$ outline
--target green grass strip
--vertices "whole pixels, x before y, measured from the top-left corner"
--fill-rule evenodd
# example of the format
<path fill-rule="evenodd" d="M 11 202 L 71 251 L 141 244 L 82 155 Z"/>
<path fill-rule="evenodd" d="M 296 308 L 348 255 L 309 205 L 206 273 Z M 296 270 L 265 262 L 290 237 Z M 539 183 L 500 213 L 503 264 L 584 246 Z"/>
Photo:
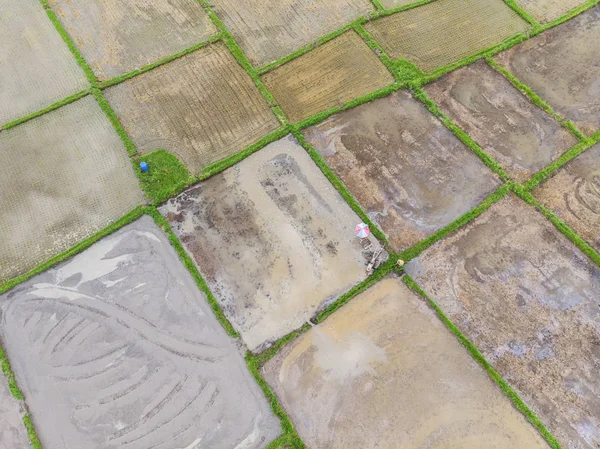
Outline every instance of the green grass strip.
<path fill-rule="evenodd" d="M 155 207 L 146 207 L 144 212 L 153 218 L 156 224 L 166 233 L 171 244 L 177 253 L 180 259 L 193 278 L 199 288 L 205 295 L 210 306 L 218 320 L 226 331 L 231 337 L 238 338 L 239 334 L 233 327 L 224 314 L 216 299 L 190 257 L 185 250 L 177 237 L 172 230 L 168 222 Z"/>
<path fill-rule="evenodd" d="M 443 124 L 464 144 L 470 149 L 482 160 L 484 164 L 500 177 L 503 181 L 509 181 L 510 178 L 501 165 L 486 153 L 483 150 L 468 134 L 457 126 L 454 122 L 441 111 L 434 101 L 430 99 L 422 88 L 418 88 L 414 90 L 413 95 L 416 99 L 420 100 L 429 110 L 433 114 L 440 119 Z"/>
<path fill-rule="evenodd" d="M 435 312 L 439 318 L 479 364 L 512 402 L 516 409 L 520 411 L 539 432 L 553 449 L 561 449 L 560 445 L 535 414 L 524 402 L 517 393 L 499 374 L 494 368 L 485 358 L 472 342 L 468 339 L 452 321 L 448 319 L 441 309 L 419 286 L 409 275 L 405 275 L 402 279 L 406 286 L 424 298 Z"/>
<path fill-rule="evenodd" d="M 334 107 L 328 110 L 323 111 L 306 118 L 294 124 L 294 128 L 300 130 L 321 122 L 336 113 L 344 111 L 360 105 L 386 96 L 398 90 L 402 87 L 401 83 L 396 82 L 386 87 L 383 88 L 352 100 L 339 107 Z"/>
<path fill-rule="evenodd" d="M 399 79 L 395 64 L 392 60 L 386 53 L 376 40 L 367 32 L 361 24 L 355 23 L 352 27 L 355 31 L 377 55 L 381 61 L 388 69 L 399 83 L 403 79 Z"/>
<path fill-rule="evenodd" d="M 530 24 L 535 29 L 541 27 L 541 24 L 532 16 L 529 13 L 519 6 L 515 0 L 504 0 L 504 2 L 524 20 Z"/>
<path fill-rule="evenodd" d="M 493 205 L 505 197 L 510 190 L 511 183 L 506 183 L 490 195 L 479 205 L 463 215 L 453 222 L 438 231 L 434 234 L 402 252 L 398 257 L 406 262 L 418 256 L 425 250 L 451 233 L 457 230 L 470 222 L 487 210 Z"/>
<path fill-rule="evenodd" d="M 292 133 L 300 145 L 304 148 L 326 177 L 341 195 L 357 215 L 362 219 L 364 223 L 368 224 L 371 231 L 374 236 L 388 247 L 388 241 L 385 235 L 370 219 L 367 214 L 363 211 L 359 203 L 352 195 L 340 179 L 338 178 L 316 150 L 305 138 L 299 131 L 293 129 Z"/>
<path fill-rule="evenodd" d="M 550 220 L 555 227 L 572 242 L 587 256 L 596 264 L 600 267 L 600 254 L 578 235 L 565 223 L 550 210 L 537 201 L 530 192 L 526 191 L 521 185 L 514 185 L 513 190 L 517 196 L 527 203 L 537 208 L 546 218 Z"/>
<path fill-rule="evenodd" d="M 561 122 L 561 126 L 562 126 L 569 131 L 577 138 L 581 141 L 582 141 L 588 138 L 583 132 L 579 130 L 575 124 L 572 121 L 568 120 L 563 120 L 565 121 Z"/>
<path fill-rule="evenodd" d="M 25 122 L 43 115 L 47 113 L 55 110 L 65 105 L 69 104 L 86 96 L 90 93 L 90 89 L 86 89 L 61 100 L 45 108 L 20 118 L 9 122 L 0 127 L 0 130 L 7 130 Z"/>
<path fill-rule="evenodd" d="M 178 194 L 196 180 L 189 172 L 185 166 L 175 155 L 163 150 L 158 150 L 136 158 L 134 166 L 134 170 L 142 188 L 146 194 L 155 204 L 159 204 Z M 147 172 L 142 172 L 138 162 L 146 162 L 149 168 Z"/>
<path fill-rule="evenodd" d="M 73 256 L 83 251 L 102 238 L 116 231 L 122 227 L 132 222 L 142 216 L 144 211 L 144 207 L 139 206 L 134 209 L 119 219 L 108 226 L 80 242 L 71 248 L 57 255 L 42 263 L 26 273 L 0 283 L 0 294 L 7 292 L 17 285 L 22 283 L 36 275 Z"/>
<path fill-rule="evenodd" d="M 113 86 L 127 80 L 152 70 L 203 48 L 212 43 L 215 43 L 222 39 L 222 34 L 217 34 L 204 41 L 190 47 L 182 51 L 161 59 L 153 63 L 144 66 L 139 69 L 134 70 L 106 81 L 100 82 L 98 86 L 100 89 L 104 89 L 108 87 Z"/>
<path fill-rule="evenodd" d="M 599 4 L 600 4 L 600 0 L 590 0 L 583 4 L 576 7 L 564 15 L 542 26 L 538 29 L 536 29 L 532 36 L 539 34 L 544 31 L 557 26 L 569 20 L 591 8 Z"/>
<path fill-rule="evenodd" d="M 137 150 L 133 142 L 129 137 L 119 120 L 116 114 L 108 102 L 103 95 L 101 90 L 97 88 L 90 89 L 91 93 L 97 101 L 100 107 L 108 118 L 124 145 L 129 156 L 133 156 L 137 154 Z"/>
<path fill-rule="evenodd" d="M 291 132 L 290 131 L 289 127 L 281 127 L 262 138 L 258 141 L 250 145 L 240 152 L 216 162 L 203 168 L 197 179 L 200 181 L 204 180 L 227 169 L 246 158 L 252 154 L 260 150 L 269 144 L 284 137 Z"/>
<path fill-rule="evenodd" d="M 13 397 L 19 400 L 24 400 L 24 397 L 21 391 L 17 385 L 16 380 L 9 361 L 4 350 L 0 344 L 0 366 L 1 364 L 3 374 L 8 378 L 8 383 L 9 389 Z"/>
<path fill-rule="evenodd" d="M 385 7 L 381 4 L 379 0 L 371 0 L 371 2 L 376 9 L 376 10 L 380 11 L 384 11 L 385 9 Z"/>
<path fill-rule="evenodd" d="M 53 11 L 48 5 L 47 1 L 42 0 L 41 2 L 48 16 L 61 36 L 76 60 L 77 64 L 81 67 L 84 72 L 87 79 L 90 83 L 92 87 L 96 87 L 98 83 L 96 76 L 79 51 Z"/>
<path fill-rule="evenodd" d="M 28 435 L 32 449 L 42 449 L 42 445 L 36 432 L 31 418 L 31 416 L 28 412 L 23 418 L 23 422 L 27 430 Z"/>
<path fill-rule="evenodd" d="M 324 44 L 332 40 L 357 25 L 366 22 L 368 19 L 364 17 L 360 17 L 354 21 L 341 27 L 311 43 L 310 43 L 291 53 L 277 60 L 260 67 L 256 71 L 257 75 L 262 75 L 301 56 L 309 52 L 315 48 Z"/>

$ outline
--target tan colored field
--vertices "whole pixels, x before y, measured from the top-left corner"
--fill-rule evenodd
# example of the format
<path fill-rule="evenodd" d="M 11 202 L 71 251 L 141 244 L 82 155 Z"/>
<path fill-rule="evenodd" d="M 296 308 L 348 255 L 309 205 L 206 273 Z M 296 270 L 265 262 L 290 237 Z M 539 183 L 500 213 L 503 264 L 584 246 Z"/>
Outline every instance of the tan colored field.
<path fill-rule="evenodd" d="M 565 222 L 600 253 L 600 143 L 571 161 L 540 186 L 535 189 L 533 193 L 543 204 L 555 212 L 561 220 Z"/>
<path fill-rule="evenodd" d="M 543 23 L 546 23 L 558 18 L 574 8 L 586 2 L 583 0 L 517 0 L 517 3 L 525 10 L 531 14 L 534 18 Z"/>
<path fill-rule="evenodd" d="M 420 298 L 396 278 L 387 278 L 372 286 L 326 320 L 286 347 L 262 369 L 308 447 L 335 449 L 449 449 L 545 449 L 549 448 L 535 430 L 514 407 Z"/>
<path fill-rule="evenodd" d="M 279 123 L 249 76 L 236 61 L 222 42 L 208 46 L 177 60 L 106 90 L 105 95 L 140 152 L 146 153 L 159 149 L 164 149 L 176 155 L 193 172 L 197 173 L 205 166 L 238 152 L 277 128 Z"/>
<path fill-rule="evenodd" d="M 390 9 L 397 8 L 397 7 L 409 5 L 419 0 L 380 0 L 380 2 L 386 9 Z"/>
<path fill-rule="evenodd" d="M 427 72 L 454 62 L 499 43 L 518 33 L 525 32 L 529 25 L 501 0 L 437 0 L 428 4 L 370 22 L 365 27 L 393 59 L 408 59 Z"/>
<path fill-rule="evenodd" d="M 511 177 L 518 182 L 523 182 L 532 175 L 545 167 L 578 142 L 577 138 L 515 88 L 511 84 L 505 77 L 489 66 L 483 60 L 467 67 L 454 71 L 424 88 L 426 92 L 451 119 L 471 136 L 488 154 L 501 163 Z"/>
<path fill-rule="evenodd" d="M 117 76 L 176 53 L 202 41 L 217 33 L 216 28 L 197 0 L 171 0 L 167 1 L 129 0 L 125 2 L 121 0 L 49 0 L 50 5 L 99 79 L 103 80 Z"/>
<path fill-rule="evenodd" d="M 369 0 L 279 0 L 274 2 L 266 0 L 212 0 L 211 2 L 217 14 L 228 28 L 251 62 L 258 67 L 281 58 L 356 19 L 369 14 L 375 9 Z"/>
<path fill-rule="evenodd" d="M 353 99 L 367 94 L 393 83 L 395 79 L 374 53 L 354 31 L 349 31 L 308 53 L 263 75 L 262 80 L 293 123 L 299 121 L 321 111 L 340 106 Z"/>

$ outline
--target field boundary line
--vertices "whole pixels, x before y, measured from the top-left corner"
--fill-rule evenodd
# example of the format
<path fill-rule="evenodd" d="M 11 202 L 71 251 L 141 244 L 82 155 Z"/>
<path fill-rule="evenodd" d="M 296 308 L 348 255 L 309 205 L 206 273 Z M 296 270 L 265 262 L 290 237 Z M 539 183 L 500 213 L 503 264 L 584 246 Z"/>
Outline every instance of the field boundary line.
<path fill-rule="evenodd" d="M 425 292 L 415 281 L 411 276 L 405 274 L 402 279 L 406 286 L 424 299 L 433 310 L 446 327 L 458 340 L 462 344 L 472 357 L 487 373 L 489 377 L 500 389 L 508 398 L 516 409 L 520 411 L 553 449 L 562 449 L 555 437 L 551 434 L 539 418 L 527 405 L 520 397 L 516 391 L 512 388 L 487 360 L 479 350 L 444 313 L 440 307 Z"/>
<path fill-rule="evenodd" d="M 549 29 L 557 26 L 575 17 L 593 7 L 600 4 L 600 0 L 588 0 L 588 1 L 572 9 L 563 15 L 546 24 L 543 25 L 532 34 L 532 38 L 533 37 Z"/>
<path fill-rule="evenodd" d="M 538 21 L 523 8 L 517 4 L 516 0 L 503 0 L 505 4 L 521 17 L 524 20 L 529 23 L 532 27 L 532 29 L 537 29 L 542 26 Z"/>

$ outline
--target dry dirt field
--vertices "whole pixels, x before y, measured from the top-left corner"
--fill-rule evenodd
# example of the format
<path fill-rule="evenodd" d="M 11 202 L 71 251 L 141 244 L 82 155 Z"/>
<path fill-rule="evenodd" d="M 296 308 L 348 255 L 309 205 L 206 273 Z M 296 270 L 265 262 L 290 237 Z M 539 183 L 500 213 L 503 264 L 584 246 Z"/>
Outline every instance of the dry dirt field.
<path fill-rule="evenodd" d="M 577 138 L 512 86 L 510 82 L 483 61 L 455 71 L 425 87 L 427 93 L 454 122 L 467 132 L 485 151 L 501 163 L 514 180 L 521 182 L 525 181 L 534 174 L 545 167 L 578 142 Z"/>
<path fill-rule="evenodd" d="M 596 375 L 600 361 L 600 270 L 538 212 L 513 195 L 502 200 L 464 228 L 437 244 L 409 263 L 406 270 L 425 290 L 443 311 L 480 350 L 483 354 L 536 412 L 565 448 L 595 449 L 600 443 L 600 378 Z"/>
<path fill-rule="evenodd" d="M 262 448 L 279 434 L 279 426 L 258 386 L 251 377 L 234 341 L 226 334 L 165 236 L 149 217 L 144 217 L 94 245 L 71 260 L 33 279 L 15 291 L 0 297 L 1 322 L 0 332 L 20 385 L 34 414 L 43 448 L 128 448 L 132 449 L 209 447 L 215 449 Z"/>
<path fill-rule="evenodd" d="M 299 121 L 321 111 L 340 106 L 353 99 L 392 84 L 394 80 L 392 75 L 373 52 L 354 31 L 349 31 L 306 54 L 264 75 L 262 80 L 293 123 Z"/>
<path fill-rule="evenodd" d="M 317 150 L 358 201 L 371 218 L 386 234 L 394 250 L 400 252 L 429 236 L 478 205 L 501 184 L 496 176 L 419 102 L 404 91 L 389 96 L 333 116 L 324 122 L 307 129 L 304 133 L 307 139 Z"/>
<path fill-rule="evenodd" d="M 76 63 L 64 42 L 54 28 L 38 0 L 0 0 L 0 85 L 0 127 L 5 123 L 42 109 L 66 97 L 89 87 L 83 71 Z"/>
<path fill-rule="evenodd" d="M 159 60 L 206 40 L 218 32 L 197 0 L 171 0 L 167 2 L 149 2 L 145 0 L 131 0 L 124 2 L 117 0 L 49 0 L 49 3 L 100 80 L 106 80 Z"/>
<path fill-rule="evenodd" d="M 583 131 L 590 134 L 600 129 L 600 45 L 589 45 L 600 41 L 600 6 L 596 6 L 573 19 L 509 50 L 497 56 L 496 59 L 520 80 L 531 88 L 559 113 L 571 120 Z"/>
<path fill-rule="evenodd" d="M 198 173 L 205 166 L 238 152 L 278 127 L 279 123 L 249 76 L 237 63 L 224 44 L 217 43 L 106 90 L 105 96 L 120 118 L 125 128 L 140 152 L 148 153 L 158 149 L 164 149 L 176 155 L 193 173 Z"/>

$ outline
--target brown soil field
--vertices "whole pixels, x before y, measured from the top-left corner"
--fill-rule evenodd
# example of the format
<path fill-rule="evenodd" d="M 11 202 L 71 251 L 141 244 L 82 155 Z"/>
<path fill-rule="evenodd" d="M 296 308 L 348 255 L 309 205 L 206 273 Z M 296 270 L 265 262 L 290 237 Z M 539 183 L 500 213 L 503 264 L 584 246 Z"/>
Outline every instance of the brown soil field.
<path fill-rule="evenodd" d="M 516 76 L 519 80 L 527 85 L 556 111 L 574 122 L 584 133 L 591 134 L 600 128 L 600 44 L 600 6 L 596 6 L 573 19 L 547 31 L 507 51 L 496 56 L 496 60 Z"/>
<path fill-rule="evenodd" d="M 223 43 L 219 42 L 115 86 L 105 90 L 105 96 L 116 112 L 129 135 L 141 153 L 148 153 L 158 149 L 164 149 L 176 155 L 192 172 L 197 173 L 205 166 L 238 152 L 278 127 L 279 123 L 250 77 L 236 61 Z"/>
<path fill-rule="evenodd" d="M 534 190 L 533 195 L 539 199 L 541 203 L 552 210 L 559 218 L 565 222 L 600 253 L 600 143 L 580 155 L 563 167 L 550 178 Z"/>
<path fill-rule="evenodd" d="M 594 449 L 600 445 L 600 379 L 597 374 L 600 358 L 600 268 L 585 256 L 537 210 L 511 194 L 468 225 L 432 247 L 408 264 L 406 269 L 448 316 L 485 356 L 504 379 L 512 385 L 564 448 Z"/>
<path fill-rule="evenodd" d="M 574 8 L 586 2 L 583 0 L 516 0 L 519 5 L 525 10 L 531 14 L 534 18 L 542 23 L 546 23 L 558 18 Z"/>
<path fill-rule="evenodd" d="M 414 63 L 423 70 L 428 72 L 451 63 L 495 45 L 518 33 L 525 32 L 529 25 L 501 0 L 437 0 L 428 4 L 370 22 L 365 27 L 393 59 L 406 59 Z"/>
<path fill-rule="evenodd" d="M 450 73 L 439 80 L 425 87 L 427 93 L 450 119 L 469 134 L 488 154 L 501 163 L 514 181 L 522 182 L 538 171 L 545 167 L 578 142 L 578 139 L 511 85 L 507 79 L 484 62 L 480 61 L 472 65 Z"/>
<path fill-rule="evenodd" d="M 100 230 L 145 201 L 123 144 L 111 124 L 94 99 L 89 96 L 11 129 L 0 132 L 0 152 L 2 159 L 0 166 L 0 235 L 12 238 L 0 238 L 0 281 L 21 274 L 53 256 L 72 247 L 81 240 Z"/>
<path fill-rule="evenodd" d="M 395 79 L 375 54 L 354 31 L 349 31 L 304 55 L 263 75 L 262 80 L 293 123 L 299 121 L 321 111 L 340 106 L 353 99 L 367 94 L 393 83 Z"/>
<path fill-rule="evenodd" d="M 397 278 L 386 278 L 353 299 L 336 313 L 289 345 L 266 364 L 263 373 L 291 416 L 296 428 L 308 447 L 336 449 L 358 448 L 369 449 L 482 449 L 549 449 L 541 437 L 516 409 L 422 300 Z"/>
<path fill-rule="evenodd" d="M 146 0 L 129 0 L 125 2 L 118 0 L 49 0 L 50 5 L 84 57 L 100 80 L 108 79 L 141 67 L 183 50 L 207 39 L 218 31 L 197 0 L 170 0 L 166 2 L 150 2 Z"/>
<path fill-rule="evenodd" d="M 403 90 L 391 95 L 335 115 L 323 122 L 304 131 L 306 137 L 346 186 L 371 218 L 386 234 L 394 250 L 400 252 L 436 232 L 479 204 L 501 184 L 496 176 L 418 101 Z"/>
<path fill-rule="evenodd" d="M 42 109 L 69 96 L 89 87 L 89 83 L 64 42 L 47 16 L 39 0 L 2 0 L 0 7 L 0 79 L 0 126 L 6 123 Z"/>
<path fill-rule="evenodd" d="M 261 66 L 281 58 L 356 19 L 369 14 L 374 10 L 373 5 L 367 0 L 279 0 L 275 2 L 264 0 L 212 0 L 211 3 L 215 11 L 230 31 L 249 59 L 256 66 Z"/>
<path fill-rule="evenodd" d="M 308 155 L 291 136 L 271 144 L 232 167 L 184 192 L 164 205 L 160 209 L 200 270 L 225 313 L 251 350 L 256 350 L 305 324 L 320 309 L 366 278 L 365 268 L 372 253 L 363 250 L 353 228 L 362 221 L 349 207 Z"/>

